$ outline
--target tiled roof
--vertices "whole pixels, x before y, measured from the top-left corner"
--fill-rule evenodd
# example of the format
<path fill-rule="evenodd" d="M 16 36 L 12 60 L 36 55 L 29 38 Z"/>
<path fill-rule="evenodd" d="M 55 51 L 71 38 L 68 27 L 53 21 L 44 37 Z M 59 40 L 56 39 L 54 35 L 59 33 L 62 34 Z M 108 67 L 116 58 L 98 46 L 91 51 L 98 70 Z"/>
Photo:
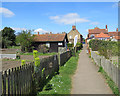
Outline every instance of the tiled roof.
<path fill-rule="evenodd" d="M 120 36 L 115 36 L 114 38 L 118 40 L 120 40 Z"/>
<path fill-rule="evenodd" d="M 111 36 L 115 36 L 119 33 L 117 32 L 108 32 L 108 35 Z"/>
<path fill-rule="evenodd" d="M 105 34 L 102 32 L 94 37 L 99 38 L 108 38 L 111 37 L 107 35 L 109 34 Z"/>
<path fill-rule="evenodd" d="M 101 32 L 106 33 L 108 33 L 108 30 L 106 29 L 101 29 L 97 27 L 93 28 L 95 29 L 90 29 L 88 30 L 89 34 L 100 34 Z"/>
<path fill-rule="evenodd" d="M 35 35 L 34 40 L 34 41 L 39 42 L 43 42 L 52 41 L 50 42 L 55 41 L 63 41 L 66 35 L 67 34 L 38 34 L 40 35 Z"/>

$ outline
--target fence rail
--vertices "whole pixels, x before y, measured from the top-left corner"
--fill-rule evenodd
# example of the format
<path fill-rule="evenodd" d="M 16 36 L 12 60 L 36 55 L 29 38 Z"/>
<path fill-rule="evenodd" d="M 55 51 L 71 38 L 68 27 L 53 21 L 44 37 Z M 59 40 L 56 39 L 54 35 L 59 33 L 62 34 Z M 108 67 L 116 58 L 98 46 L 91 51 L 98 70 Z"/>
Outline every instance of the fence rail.
<path fill-rule="evenodd" d="M 120 90 L 120 84 L 119 86 L 120 80 L 120 70 L 117 65 L 116 67 L 111 61 L 107 59 L 103 56 L 101 56 L 97 54 L 96 53 L 95 51 L 91 51 L 91 56 L 94 60 L 95 62 L 98 66 L 102 66 L 104 70 L 108 75 L 115 83 L 119 88 Z"/>
<path fill-rule="evenodd" d="M 50 56 L 50 57 L 42 59 L 41 58 L 40 65 L 41 66 L 36 67 L 34 66 L 34 62 L 27 64 L 26 64 L 23 66 L 21 66 L 7 70 L 2 72 L 2 95 L 6 96 L 7 93 L 7 95 L 14 94 L 21 94 L 19 95 L 25 94 L 29 94 L 34 93 L 34 89 L 35 90 L 39 87 L 43 87 L 47 77 L 48 77 L 48 78 L 53 76 L 55 72 L 59 73 L 59 66 L 61 65 L 63 65 L 72 55 L 71 56 L 71 51 L 67 51 L 67 52 L 60 54 L 59 53 L 60 57 L 59 55 L 60 58 L 58 58 L 58 55 Z M 60 61 L 60 65 L 59 64 L 59 59 Z M 37 85 L 39 86 L 34 86 Z"/>

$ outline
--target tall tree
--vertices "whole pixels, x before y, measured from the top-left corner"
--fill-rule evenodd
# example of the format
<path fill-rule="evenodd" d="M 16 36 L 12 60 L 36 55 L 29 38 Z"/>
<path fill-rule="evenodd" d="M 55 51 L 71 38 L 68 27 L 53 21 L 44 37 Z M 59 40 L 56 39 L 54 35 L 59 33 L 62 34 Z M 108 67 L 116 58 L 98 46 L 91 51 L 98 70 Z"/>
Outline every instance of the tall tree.
<path fill-rule="evenodd" d="M 17 41 L 16 42 L 20 44 L 21 48 L 21 51 L 24 52 L 28 52 L 32 50 L 32 45 L 34 37 L 31 33 L 31 30 L 28 30 L 24 31 L 24 30 L 20 33 L 19 34 L 17 37 Z"/>
<path fill-rule="evenodd" d="M 8 48 L 6 47 L 11 46 L 15 45 L 16 35 L 15 34 L 15 30 L 13 30 L 13 29 L 9 27 L 5 27 L 2 31 L 1 29 L 2 37 L 2 48 Z"/>

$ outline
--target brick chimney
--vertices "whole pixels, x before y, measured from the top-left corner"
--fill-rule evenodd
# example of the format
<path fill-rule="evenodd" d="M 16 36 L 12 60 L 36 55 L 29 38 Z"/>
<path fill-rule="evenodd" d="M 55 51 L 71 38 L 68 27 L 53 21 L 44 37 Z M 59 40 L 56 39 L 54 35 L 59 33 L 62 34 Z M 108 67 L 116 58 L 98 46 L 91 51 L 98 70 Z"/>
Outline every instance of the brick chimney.
<path fill-rule="evenodd" d="M 39 31 L 38 34 L 39 36 Z"/>
<path fill-rule="evenodd" d="M 76 30 L 76 26 L 74 24 L 72 27 L 72 30 Z"/>
<path fill-rule="evenodd" d="M 118 31 L 118 28 L 115 30 Z"/>
<path fill-rule="evenodd" d="M 107 26 L 106 24 L 106 29 L 108 29 Z"/>

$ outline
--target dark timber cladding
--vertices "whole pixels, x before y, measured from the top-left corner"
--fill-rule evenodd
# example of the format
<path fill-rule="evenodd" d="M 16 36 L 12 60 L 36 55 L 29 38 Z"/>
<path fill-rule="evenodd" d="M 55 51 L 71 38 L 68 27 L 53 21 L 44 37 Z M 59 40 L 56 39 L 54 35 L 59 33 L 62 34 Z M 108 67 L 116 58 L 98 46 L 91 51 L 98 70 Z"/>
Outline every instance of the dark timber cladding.
<path fill-rule="evenodd" d="M 49 52 L 58 52 L 58 47 L 66 47 L 68 41 L 67 36 L 67 34 L 66 33 L 58 34 L 51 34 L 53 33 L 47 34 L 39 34 L 39 31 L 38 34 L 35 35 L 34 40 L 34 47 L 37 49 L 39 45 L 47 44 L 46 45 L 48 44 L 49 46 Z"/>

